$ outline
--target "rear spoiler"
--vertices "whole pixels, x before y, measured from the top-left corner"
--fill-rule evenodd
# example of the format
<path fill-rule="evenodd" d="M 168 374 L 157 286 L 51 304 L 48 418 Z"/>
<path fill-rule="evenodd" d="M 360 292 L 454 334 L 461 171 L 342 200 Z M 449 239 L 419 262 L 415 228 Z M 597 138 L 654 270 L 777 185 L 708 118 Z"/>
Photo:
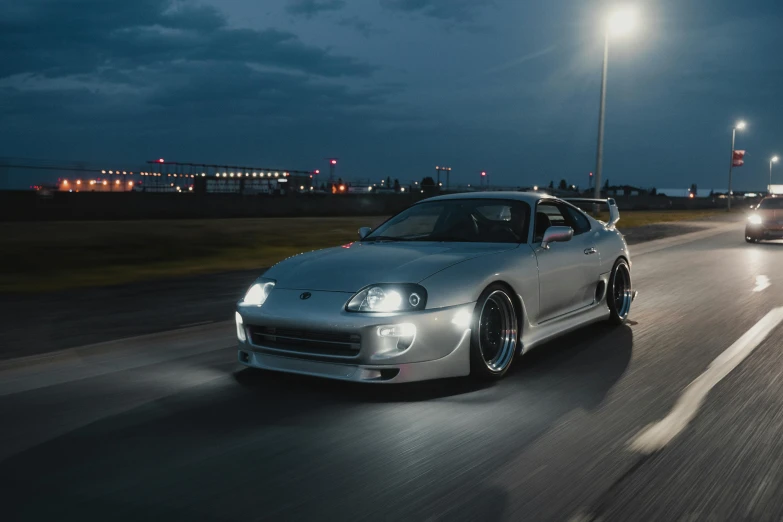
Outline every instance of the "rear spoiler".
<path fill-rule="evenodd" d="M 602 199 L 586 198 L 560 198 L 565 201 L 573 203 L 580 203 L 603 204 L 607 205 L 609 210 L 609 221 L 606 225 L 612 229 L 620 219 L 619 210 L 615 201 L 613 198 Z"/>

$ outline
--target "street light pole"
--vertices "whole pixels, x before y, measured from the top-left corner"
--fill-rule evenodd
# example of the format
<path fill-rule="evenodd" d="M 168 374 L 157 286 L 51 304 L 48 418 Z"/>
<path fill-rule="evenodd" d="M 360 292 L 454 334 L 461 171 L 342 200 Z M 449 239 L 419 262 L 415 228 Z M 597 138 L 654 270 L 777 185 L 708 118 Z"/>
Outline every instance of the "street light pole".
<path fill-rule="evenodd" d="M 604 131 L 607 78 L 610 38 L 616 36 L 627 34 L 634 29 L 638 17 L 636 11 L 633 7 L 627 6 L 611 12 L 605 21 L 604 32 L 604 52 L 603 56 L 600 101 L 596 161 L 594 195 L 596 199 L 601 199 L 601 188 L 602 176 Z M 596 204 L 593 211 L 598 214 L 598 208 Z"/>
<path fill-rule="evenodd" d="M 770 160 L 769 169 L 769 180 L 768 193 L 771 194 L 772 188 L 772 164 L 778 161 L 778 157 L 777 156 L 773 156 Z"/>
<path fill-rule="evenodd" d="M 734 159 L 735 142 L 736 132 L 738 130 L 743 130 L 746 125 L 744 121 L 739 121 L 732 129 L 732 138 L 730 159 L 729 178 L 728 184 L 727 205 L 727 211 L 731 211 L 732 187 L 732 175 Z"/>
<path fill-rule="evenodd" d="M 732 184 L 732 173 L 734 158 L 735 139 L 736 131 L 736 126 L 732 130 L 732 139 L 730 159 L 729 178 L 728 184 L 727 205 L 727 211 L 731 210 Z"/>
<path fill-rule="evenodd" d="M 601 180 L 603 156 L 604 123 L 607 74 L 609 49 L 609 30 L 607 29 L 605 36 L 605 41 L 602 71 L 601 89 L 600 100 L 597 146 L 594 197 L 599 200 L 601 196 Z"/>

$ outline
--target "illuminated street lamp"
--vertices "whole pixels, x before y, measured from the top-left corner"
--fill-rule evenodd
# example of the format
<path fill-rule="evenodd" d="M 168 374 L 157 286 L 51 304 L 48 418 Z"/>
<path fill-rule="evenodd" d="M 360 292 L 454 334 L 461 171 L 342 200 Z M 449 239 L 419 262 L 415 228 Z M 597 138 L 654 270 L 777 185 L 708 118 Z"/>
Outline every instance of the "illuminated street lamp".
<path fill-rule="evenodd" d="M 772 186 L 772 165 L 773 163 L 777 163 L 779 159 L 778 156 L 774 156 L 770 159 L 769 170 L 769 191 L 771 194 Z"/>
<path fill-rule="evenodd" d="M 329 161 L 329 182 L 331 185 L 334 181 L 334 178 L 336 166 L 337 164 L 338 158 L 327 158 Z"/>
<path fill-rule="evenodd" d="M 436 166 L 437 176 L 437 181 L 439 186 L 442 186 L 442 183 L 440 181 L 440 177 L 441 171 L 445 172 L 446 174 L 446 187 L 448 190 L 450 182 L 449 184 L 449 182 L 451 167 L 440 166 Z"/>
<path fill-rule="evenodd" d="M 740 121 L 733 127 L 732 132 L 731 155 L 730 159 L 729 180 L 728 184 L 727 205 L 727 211 L 730 211 L 731 207 L 732 191 L 732 173 L 734 161 L 735 139 L 737 130 L 744 130 L 746 127 L 746 122 Z"/>
<path fill-rule="evenodd" d="M 604 123 L 605 115 L 605 106 L 607 75 L 610 37 L 615 36 L 623 36 L 633 31 L 636 26 L 638 17 L 635 9 L 626 6 L 613 11 L 609 16 L 606 23 L 605 34 L 605 40 L 602 73 L 598 130 L 598 136 L 596 162 L 596 169 L 594 194 L 596 199 L 600 199 L 601 195 L 601 180 L 603 157 Z"/>

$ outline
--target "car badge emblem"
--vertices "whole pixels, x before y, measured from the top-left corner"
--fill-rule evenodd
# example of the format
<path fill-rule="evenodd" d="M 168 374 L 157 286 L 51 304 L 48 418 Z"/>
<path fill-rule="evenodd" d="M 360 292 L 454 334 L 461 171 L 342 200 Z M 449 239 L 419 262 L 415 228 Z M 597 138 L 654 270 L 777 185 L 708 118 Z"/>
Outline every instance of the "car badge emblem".
<path fill-rule="evenodd" d="M 311 293 L 309 292 L 305 292 L 299 295 L 300 299 L 305 300 L 309 299 L 311 297 Z"/>

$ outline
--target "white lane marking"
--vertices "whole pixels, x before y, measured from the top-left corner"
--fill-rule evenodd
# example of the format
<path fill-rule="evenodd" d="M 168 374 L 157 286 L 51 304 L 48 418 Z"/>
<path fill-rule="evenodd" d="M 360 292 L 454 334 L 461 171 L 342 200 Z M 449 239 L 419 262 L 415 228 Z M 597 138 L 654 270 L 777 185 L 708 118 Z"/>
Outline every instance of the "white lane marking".
<path fill-rule="evenodd" d="M 768 277 L 764 275 L 760 275 L 756 277 L 755 285 L 757 285 L 753 288 L 753 292 L 760 292 L 767 288 L 771 285 L 770 281 Z"/>
<path fill-rule="evenodd" d="M 783 306 L 773 309 L 732 345 L 713 361 L 706 371 L 691 383 L 685 390 L 669 414 L 659 422 L 651 424 L 639 433 L 629 444 L 631 451 L 650 453 L 661 449 L 683 431 L 694 417 L 711 389 L 743 361 L 783 320 Z"/>

